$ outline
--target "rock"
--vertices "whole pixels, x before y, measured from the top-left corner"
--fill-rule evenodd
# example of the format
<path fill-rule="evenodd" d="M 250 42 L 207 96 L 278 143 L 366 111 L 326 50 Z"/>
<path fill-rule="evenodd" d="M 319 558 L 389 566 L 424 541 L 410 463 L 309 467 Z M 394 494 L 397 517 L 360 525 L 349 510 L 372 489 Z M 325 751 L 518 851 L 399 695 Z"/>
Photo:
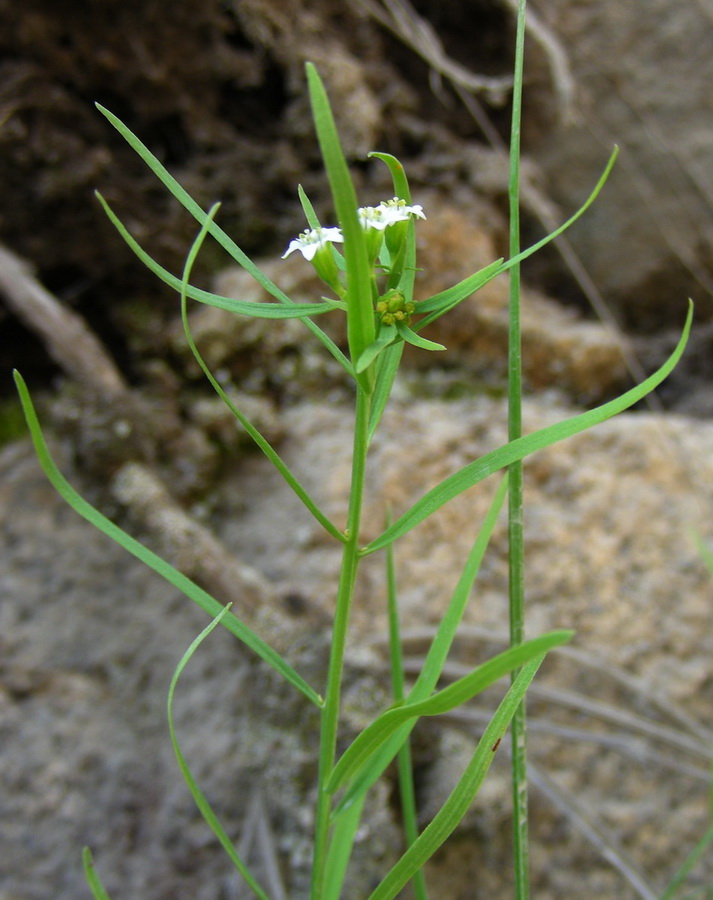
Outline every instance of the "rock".
<path fill-rule="evenodd" d="M 705 749 L 681 715 L 706 721 L 711 701 L 710 580 L 686 531 L 691 525 L 704 529 L 713 496 L 710 451 L 713 426 L 681 418 L 624 415 L 538 455 L 526 465 L 529 633 L 556 627 L 576 627 L 575 656 L 552 656 L 537 683 L 555 694 L 532 695 L 532 759 L 560 788 L 572 792 L 655 885 L 664 884 L 706 826 Z M 110 892 L 158 899 L 164 896 L 213 897 L 219 884 L 233 892 L 229 866 L 202 824 L 175 769 L 164 721 L 165 694 L 173 667 L 205 620 L 190 604 L 78 519 L 47 486 L 24 442 L 3 451 L 1 490 L 5 564 L 1 575 L 4 721 L 0 766 L 6 774 L 2 819 L 13 823 L 1 867 L 5 888 L 21 900 L 73 899 L 83 891 L 78 851 L 88 841 Z M 180 740 L 202 787 L 236 837 L 255 786 L 260 783 L 291 898 L 304 897 L 314 780 L 316 719 L 300 699 L 219 630 L 187 666 L 176 701 Z M 262 571 L 291 610 L 292 662 L 314 684 L 321 685 L 339 552 L 262 457 L 247 457 L 216 487 L 214 525 L 224 542 Z M 407 400 L 393 404 L 375 441 L 363 535 L 370 540 L 383 529 L 386 499 L 399 514 L 426 488 L 505 440 L 502 402 L 477 395 L 454 402 Z M 446 506 L 397 544 L 400 600 L 410 662 L 417 665 L 426 635 L 441 614 L 495 487 L 494 477 Z M 484 890 L 497 897 L 509 875 L 507 745 L 504 741 L 484 792 L 457 838 L 436 859 L 429 878 L 440 894 L 457 899 L 478 872 Z M 344 405 L 311 403 L 285 410 L 283 457 L 335 522 L 344 522 L 349 467 L 349 410 Z M 631 896 L 614 870 L 583 843 L 568 819 L 533 792 L 533 885 L 542 897 L 570 897 L 573 883 L 589 896 Z M 367 557 L 354 607 L 347 673 L 344 727 L 352 734 L 388 702 L 382 651 L 385 626 L 383 558 Z M 505 529 L 499 524 L 483 565 L 454 660 L 471 665 L 497 649 L 507 619 Z M 453 775 L 442 760 L 463 758 L 476 726 L 454 721 L 443 735 L 433 722 L 416 740 L 423 809 L 436 810 Z M 398 850 L 388 779 L 369 807 L 357 868 L 345 896 L 358 897 Z M 555 422 L 572 411 L 551 395 L 525 404 L 527 430 Z M 606 702 L 624 721 L 607 723 L 586 704 Z M 636 731 L 641 718 L 659 732 Z M 493 709 L 490 696 L 475 711 Z M 661 809 L 672 827 L 661 829 Z M 617 681 L 619 666 L 631 681 Z"/>
<path fill-rule="evenodd" d="M 546 127 L 536 88 L 531 94 L 529 121 L 539 120 L 527 149 L 547 175 L 547 192 L 568 210 L 584 199 L 593 187 L 614 144 L 621 146 L 621 155 L 610 180 L 594 206 L 568 235 L 595 281 L 611 302 L 618 304 L 621 320 L 649 332 L 668 320 L 672 302 L 679 293 L 688 293 L 699 301 L 699 315 L 709 320 L 713 310 L 711 269 L 713 176 L 711 172 L 710 91 L 706 88 L 713 76 L 713 46 L 710 9 L 701 3 L 673 4 L 660 0 L 646 6 L 645 14 L 634 3 L 623 6 L 616 2 L 549 0 L 537 8 L 570 68 L 575 87 L 573 116 L 567 121 Z"/>

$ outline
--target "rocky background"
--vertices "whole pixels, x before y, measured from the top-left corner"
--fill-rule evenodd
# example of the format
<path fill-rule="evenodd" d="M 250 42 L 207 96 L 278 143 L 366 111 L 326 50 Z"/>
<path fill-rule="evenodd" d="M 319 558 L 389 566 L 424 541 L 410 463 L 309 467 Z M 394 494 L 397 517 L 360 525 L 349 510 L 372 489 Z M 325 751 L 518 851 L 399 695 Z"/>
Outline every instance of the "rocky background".
<path fill-rule="evenodd" d="M 195 371 L 177 320 L 176 302 L 125 248 L 91 194 L 97 187 L 161 264 L 179 271 L 196 227 L 92 106 L 97 100 L 122 117 L 204 207 L 221 199 L 220 222 L 289 294 L 306 300 L 320 291 L 302 260 L 278 258 L 304 224 L 295 188 L 301 182 L 326 222 L 331 212 L 306 100 L 303 65 L 312 59 L 328 85 L 362 202 L 375 203 L 390 193 L 384 166 L 364 160 L 371 148 L 398 154 L 429 219 L 419 228 L 421 297 L 442 289 L 505 252 L 507 102 L 515 19 L 510 0 L 363 0 L 352 7 L 323 0 L 236 0 L 225 2 L 78 2 L 61 10 L 46 0 L 0 1 L 0 323 L 1 474 L 0 667 L 0 900 L 67 900 L 90 896 L 81 876 L 80 848 L 89 843 L 111 894 L 158 900 L 247 896 L 194 808 L 175 766 L 165 724 L 165 695 L 174 665 L 206 619 L 186 600 L 77 518 L 46 484 L 19 425 L 9 369 L 19 367 L 33 388 L 63 470 L 100 508 L 211 590 L 280 647 L 312 684 L 324 678 L 336 552 L 262 458 L 252 453 Z M 617 168 L 597 203 L 558 246 L 540 254 L 524 268 L 525 425 L 532 430 L 614 396 L 669 353 L 693 296 L 697 322 L 685 360 L 648 406 L 538 455 L 527 464 L 528 628 L 575 627 L 575 645 L 547 662 L 532 700 L 533 897 L 656 897 L 706 827 L 713 683 L 710 581 L 690 531 L 710 539 L 713 334 L 712 12 L 706 3 L 533 0 L 527 49 L 523 225 L 526 243 L 569 215 L 588 194 L 615 143 L 622 148 Z M 208 795 L 276 896 L 305 897 L 315 767 L 314 722 L 301 701 L 224 634 L 214 633 L 186 671 L 176 706 L 183 747 Z M 410 353 L 374 453 L 366 536 L 378 534 L 384 513 L 377 491 L 398 509 L 459 466 L 505 441 L 503 397 L 507 283 L 495 283 L 466 303 L 431 334 L 451 348 L 444 359 Z M 337 521 L 345 515 L 350 388 L 298 323 L 237 322 L 211 309 L 195 309 L 191 325 L 209 363 Z M 402 604 L 411 664 L 416 666 L 495 487 L 486 482 L 409 535 L 400 546 Z M 434 897 L 510 897 L 507 748 L 506 742 L 474 810 L 428 871 Z M 366 569 L 355 608 L 344 725 L 349 734 L 385 705 L 383 574 L 377 560 Z M 441 727 L 431 722 L 416 735 L 417 782 L 424 826 L 463 769 L 492 697 Z M 503 525 L 486 558 L 451 675 L 502 646 L 507 572 Z M 360 839 L 347 896 L 362 899 L 400 851 L 393 775 L 377 791 Z M 196 278 L 230 295 L 261 300 L 257 287 L 207 247 Z M 711 885 L 710 858 L 695 869 L 692 885 Z"/>

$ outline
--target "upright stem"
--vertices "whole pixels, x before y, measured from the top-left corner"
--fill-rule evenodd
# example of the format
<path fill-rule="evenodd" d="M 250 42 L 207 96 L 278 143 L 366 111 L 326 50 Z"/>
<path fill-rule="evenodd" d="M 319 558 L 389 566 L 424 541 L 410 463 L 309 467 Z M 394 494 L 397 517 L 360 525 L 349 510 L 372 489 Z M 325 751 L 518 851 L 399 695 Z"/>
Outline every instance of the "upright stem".
<path fill-rule="evenodd" d="M 514 819 L 514 869 L 517 900 L 527 900 L 529 892 L 528 853 L 528 813 L 525 704 L 523 699 L 512 720 L 512 772 Z M 524 640 L 525 620 L 524 593 L 523 486 L 522 460 L 509 466 L 509 579 L 510 643 L 512 647 Z M 520 139 L 526 0 L 519 0 L 518 10 L 510 149 L 509 201 L 510 225 L 510 256 L 514 258 L 520 251 L 519 198 L 519 175 Z M 510 270 L 510 288 L 508 363 L 508 425 L 510 442 L 518 438 L 522 433 L 522 371 L 520 317 L 520 268 L 518 264 Z M 518 672 L 513 670 L 512 679 L 517 677 Z"/>
<path fill-rule="evenodd" d="M 343 547 L 342 564 L 338 589 L 325 697 L 321 718 L 321 723 L 314 853 L 312 873 L 311 900 L 320 900 L 324 887 L 324 875 L 329 843 L 331 796 L 325 789 L 335 763 L 344 657 L 349 618 L 359 563 L 359 536 L 367 451 L 370 398 L 358 385 L 357 392 L 352 469 L 351 489 L 346 532 L 347 540 Z"/>

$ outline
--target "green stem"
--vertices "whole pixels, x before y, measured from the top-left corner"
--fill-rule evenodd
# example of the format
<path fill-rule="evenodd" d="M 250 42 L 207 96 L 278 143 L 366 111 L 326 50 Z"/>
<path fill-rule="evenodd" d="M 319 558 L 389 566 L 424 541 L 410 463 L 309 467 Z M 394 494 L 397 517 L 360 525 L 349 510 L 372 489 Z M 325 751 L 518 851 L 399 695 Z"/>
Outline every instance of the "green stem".
<path fill-rule="evenodd" d="M 516 900 L 527 900 L 529 892 L 528 855 L 528 814 L 525 699 L 523 698 L 512 719 L 512 767 L 514 866 Z M 523 493 L 523 467 L 521 460 L 509 465 L 509 495 L 508 504 L 510 645 L 514 646 L 523 642 L 525 626 L 524 584 Z M 519 0 L 517 27 L 510 150 L 509 201 L 510 225 L 510 258 L 516 257 L 520 251 L 519 196 L 519 165 L 526 0 Z M 520 265 L 512 266 L 510 277 L 509 330 L 508 353 L 508 419 L 509 441 L 517 440 L 522 434 L 522 371 L 520 309 Z M 513 680 L 518 676 L 518 670 L 512 673 Z"/>
<path fill-rule="evenodd" d="M 404 671 L 397 598 L 397 587 L 393 548 L 393 543 L 386 548 L 387 559 L 388 607 L 390 662 L 393 697 L 395 702 L 402 702 L 406 697 Z M 408 736 L 398 752 L 397 761 L 399 792 L 402 810 L 402 818 L 407 848 L 411 847 L 419 837 L 418 820 L 410 740 Z M 428 900 L 424 869 L 419 869 L 414 875 L 412 881 L 415 900 Z"/>
<path fill-rule="evenodd" d="M 325 790 L 335 763 L 339 719 L 344 656 L 349 618 L 359 564 L 359 535 L 368 444 L 369 396 L 357 385 L 357 394 L 350 499 L 337 598 L 324 704 L 322 709 L 318 774 L 318 794 L 316 810 L 315 837 L 312 873 L 311 900 L 320 900 L 323 894 L 325 869 L 329 843 L 331 795 Z"/>

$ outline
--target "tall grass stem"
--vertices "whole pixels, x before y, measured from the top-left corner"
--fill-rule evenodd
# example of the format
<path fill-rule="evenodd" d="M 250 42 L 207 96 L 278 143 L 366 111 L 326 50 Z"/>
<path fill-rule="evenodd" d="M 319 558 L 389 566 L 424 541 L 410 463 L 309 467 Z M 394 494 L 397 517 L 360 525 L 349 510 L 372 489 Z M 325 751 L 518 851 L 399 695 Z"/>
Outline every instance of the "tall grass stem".
<path fill-rule="evenodd" d="M 524 696 L 512 719 L 512 766 L 514 875 L 516 900 L 527 900 L 529 892 L 528 857 L 528 815 L 525 700 Z M 508 532 L 510 645 L 514 646 L 524 641 L 525 625 L 524 588 L 523 485 L 523 462 L 519 460 L 509 465 Z M 520 178 L 519 170 L 526 1 L 520 0 L 518 4 L 510 146 L 509 193 L 509 250 L 511 259 L 520 253 L 520 233 L 519 210 Z M 522 436 L 522 369 L 520 307 L 521 293 L 520 267 L 517 263 L 510 271 L 508 359 L 508 433 L 510 442 Z M 513 682 L 519 672 L 513 671 Z"/>

